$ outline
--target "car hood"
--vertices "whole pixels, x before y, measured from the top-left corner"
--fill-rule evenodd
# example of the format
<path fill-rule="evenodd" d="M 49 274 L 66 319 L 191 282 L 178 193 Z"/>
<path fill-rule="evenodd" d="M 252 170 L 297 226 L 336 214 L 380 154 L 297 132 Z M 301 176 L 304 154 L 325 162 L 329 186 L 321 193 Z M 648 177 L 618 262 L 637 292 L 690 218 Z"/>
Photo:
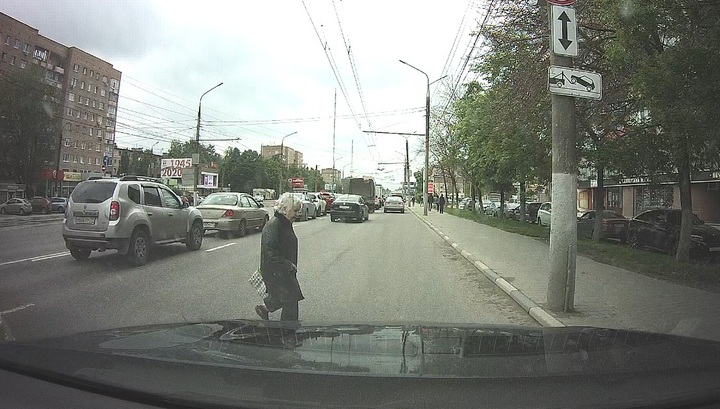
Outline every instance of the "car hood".
<path fill-rule="evenodd" d="M 702 235 L 704 239 L 712 239 L 711 242 L 720 242 L 720 230 L 714 227 L 707 224 L 703 224 L 699 225 L 694 225 L 692 230 L 692 234 Z"/>
<path fill-rule="evenodd" d="M 241 388 L 244 399 L 264 398 L 283 390 L 282 399 L 318 399 L 311 402 L 333 405 L 333 399 L 370 406 L 392 400 L 445 406 L 449 403 L 471 407 L 481 400 L 500 405 L 499 399 L 527 399 L 524 406 L 542 396 L 539 406 L 567 405 L 568 393 L 574 394 L 574 405 L 631 400 L 661 402 L 680 397 L 716 396 L 720 371 L 720 342 L 636 331 L 586 327 L 540 328 L 496 325 L 473 326 L 397 324 L 289 325 L 274 321 L 235 320 L 113 329 L 29 342 L 11 342 L 0 346 L 0 369 L 91 387 L 161 393 L 165 399 L 193 396 L 215 402 L 217 387 Z M 361 388 L 367 395 L 354 396 Z"/>

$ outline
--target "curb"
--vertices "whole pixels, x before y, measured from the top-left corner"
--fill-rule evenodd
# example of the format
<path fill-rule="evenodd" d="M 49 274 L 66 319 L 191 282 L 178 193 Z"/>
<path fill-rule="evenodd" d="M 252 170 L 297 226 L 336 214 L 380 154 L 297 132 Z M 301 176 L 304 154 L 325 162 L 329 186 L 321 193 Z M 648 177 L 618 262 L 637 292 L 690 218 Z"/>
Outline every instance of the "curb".
<path fill-rule="evenodd" d="M 509 296 L 535 320 L 544 327 L 566 327 L 563 323 L 550 314 L 515 287 L 504 279 L 466 250 L 462 248 L 448 236 L 430 222 L 422 217 L 411 209 L 411 212 L 429 227 L 476 268 L 484 274 L 486 278 L 505 292 Z"/>

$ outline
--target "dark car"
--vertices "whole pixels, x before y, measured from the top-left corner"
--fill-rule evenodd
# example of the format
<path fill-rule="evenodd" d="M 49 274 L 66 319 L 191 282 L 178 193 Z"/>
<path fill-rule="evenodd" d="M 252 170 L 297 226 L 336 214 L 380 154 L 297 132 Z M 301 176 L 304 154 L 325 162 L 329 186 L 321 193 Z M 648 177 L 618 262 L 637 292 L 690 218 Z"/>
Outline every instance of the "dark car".
<path fill-rule="evenodd" d="M 525 213 L 525 221 L 531 223 L 535 223 L 537 219 L 537 212 L 543 202 L 526 202 Z M 520 213 L 521 209 L 519 205 L 509 213 L 509 218 L 520 221 Z"/>
<path fill-rule="evenodd" d="M 362 196 L 349 194 L 350 195 L 340 195 L 334 200 L 330 210 L 330 218 L 333 223 L 339 219 L 353 219 L 361 223 L 364 221 L 369 219 L 369 209 Z"/>
<path fill-rule="evenodd" d="M 31 201 L 32 209 L 33 213 L 38 213 L 49 214 L 51 211 L 51 200 L 46 197 L 40 196 L 36 196 L 29 200 Z"/>
<path fill-rule="evenodd" d="M 603 213 L 600 236 L 603 240 L 608 238 L 617 239 L 624 243 L 626 242 L 628 229 L 628 219 L 616 212 L 605 210 Z M 584 213 L 578 218 L 577 227 L 578 236 L 592 238 L 594 232 L 597 212 L 593 210 Z"/>
<path fill-rule="evenodd" d="M 673 255 L 677 252 L 677 248 L 680 231 L 681 219 L 681 209 L 656 209 L 643 212 L 629 221 L 628 244 L 635 248 L 649 248 Z M 691 235 L 690 257 L 698 259 L 708 259 L 717 260 L 720 253 L 720 230 L 706 224 L 693 213 L 693 223 Z"/>

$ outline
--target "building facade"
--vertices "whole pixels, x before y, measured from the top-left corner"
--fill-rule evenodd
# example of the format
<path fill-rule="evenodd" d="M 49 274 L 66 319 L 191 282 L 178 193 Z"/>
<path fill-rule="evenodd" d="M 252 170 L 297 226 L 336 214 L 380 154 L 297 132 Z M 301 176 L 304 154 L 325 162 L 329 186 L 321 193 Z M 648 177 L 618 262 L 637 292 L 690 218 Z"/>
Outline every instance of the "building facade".
<path fill-rule="evenodd" d="M 299 167 L 303 165 L 303 156 L 302 152 L 294 150 L 286 145 L 261 145 L 261 156 L 264 158 L 271 158 L 281 154 L 281 147 L 282 149 L 282 159 L 283 163 L 287 166 L 294 165 Z"/>
<path fill-rule="evenodd" d="M 68 196 L 76 184 L 93 174 L 110 173 L 113 162 L 116 120 L 121 74 L 113 65 L 76 47 L 68 47 L 39 34 L 39 30 L 0 12 L 0 73 L 10 76 L 33 65 L 42 69 L 47 83 L 61 90 L 62 133 L 59 141 L 59 166 L 55 163 L 48 164 L 48 172 L 44 172 L 49 186 L 54 184 L 52 171 L 59 168 L 59 191 L 49 191 L 45 194 Z"/>

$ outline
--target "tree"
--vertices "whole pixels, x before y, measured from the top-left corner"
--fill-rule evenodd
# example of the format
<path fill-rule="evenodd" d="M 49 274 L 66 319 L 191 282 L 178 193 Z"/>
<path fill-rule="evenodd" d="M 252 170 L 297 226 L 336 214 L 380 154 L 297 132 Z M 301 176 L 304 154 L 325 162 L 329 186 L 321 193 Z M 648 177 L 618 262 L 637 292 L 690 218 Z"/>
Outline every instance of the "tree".
<path fill-rule="evenodd" d="M 120 161 L 118 171 L 118 173 L 122 175 L 125 174 L 130 174 L 130 155 L 128 151 L 126 150 L 122 150 L 124 151 L 121 151 Z"/>
<path fill-rule="evenodd" d="M 39 180 L 43 168 L 55 163 L 57 159 L 57 144 L 62 132 L 60 106 L 57 102 L 59 95 L 57 89 L 46 84 L 41 69 L 31 64 L 27 69 L 14 73 L 3 73 L 0 77 L 0 144 L 3 148 L 0 157 L 0 178 L 26 184 L 31 190 Z"/>
<path fill-rule="evenodd" d="M 166 158 L 191 158 L 193 153 L 196 153 L 194 140 L 188 140 L 184 142 L 173 140 L 169 150 L 164 156 Z M 221 155 L 217 153 L 216 148 L 211 144 L 203 144 L 201 141 L 199 148 L 200 158 L 200 162 L 205 164 L 214 163 L 220 163 Z"/>

